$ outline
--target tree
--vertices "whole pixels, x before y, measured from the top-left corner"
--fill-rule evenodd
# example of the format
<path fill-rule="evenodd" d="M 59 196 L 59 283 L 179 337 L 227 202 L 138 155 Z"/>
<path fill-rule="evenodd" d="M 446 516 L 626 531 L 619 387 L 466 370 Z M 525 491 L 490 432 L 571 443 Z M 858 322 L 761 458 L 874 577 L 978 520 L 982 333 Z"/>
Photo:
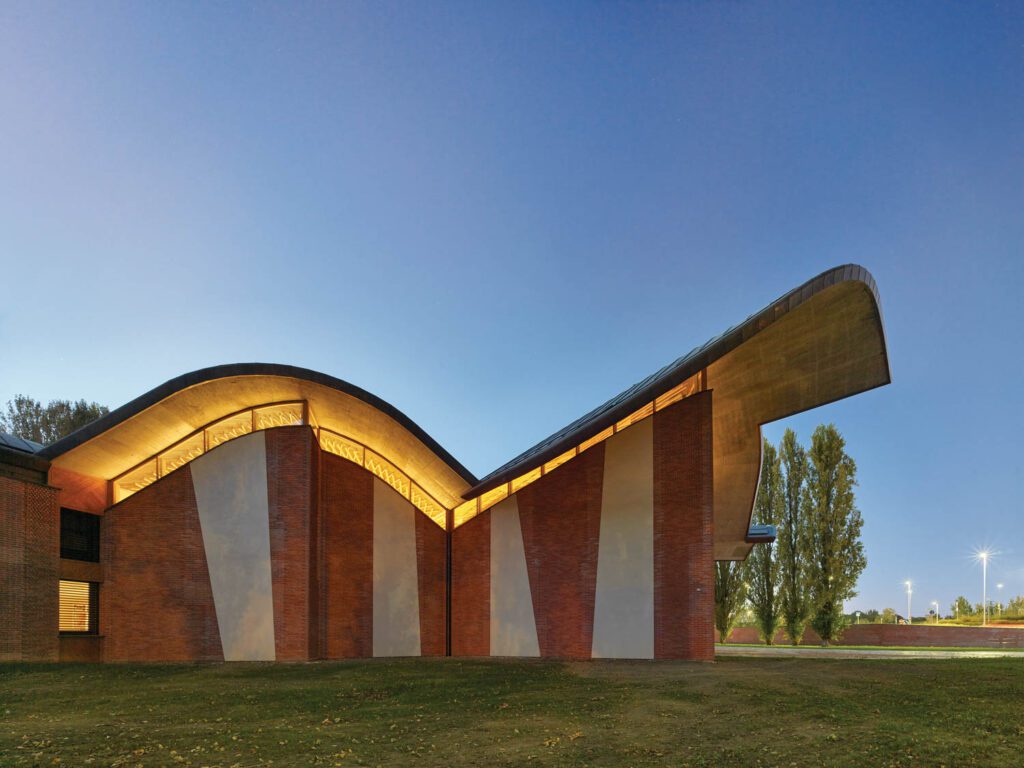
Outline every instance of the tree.
<path fill-rule="evenodd" d="M 760 631 L 767 645 L 772 645 L 782 619 L 779 592 L 781 581 L 781 568 L 773 543 L 756 544 L 748 558 L 749 599 Z M 758 523 L 777 526 L 781 520 L 784 507 L 780 459 L 776 450 L 767 440 L 763 440 L 761 475 L 755 503 L 754 516 Z"/>
<path fill-rule="evenodd" d="M 715 578 L 715 626 L 719 633 L 721 642 L 725 643 L 737 620 L 740 611 L 746 598 L 747 587 L 746 582 L 746 563 L 739 561 L 716 561 Z"/>
<path fill-rule="evenodd" d="M 800 644 L 811 610 L 810 599 L 807 581 L 806 544 L 808 535 L 806 510 L 804 506 L 803 489 L 807 474 L 807 462 L 806 453 L 792 430 L 787 429 L 780 444 L 779 453 L 782 475 L 783 510 L 777 538 L 781 580 L 781 610 L 786 633 L 794 645 Z"/>
<path fill-rule="evenodd" d="M 64 400 L 52 400 L 45 407 L 38 401 L 28 396 L 20 394 L 7 403 L 6 414 L 0 413 L 0 430 L 8 432 L 27 440 L 45 444 L 50 444 L 108 413 L 109 409 L 94 402 L 89 403 L 82 399 L 76 402 Z"/>
<path fill-rule="evenodd" d="M 863 520 L 855 504 L 856 464 L 845 451 L 845 442 L 833 424 L 816 427 L 808 457 L 808 475 L 804 493 L 808 514 L 808 569 L 811 598 L 814 609 L 810 623 L 826 645 L 838 637 L 845 625 L 842 602 L 855 596 L 857 579 L 866 566 L 863 544 L 860 539 Z"/>
<path fill-rule="evenodd" d="M 951 606 L 951 612 L 955 618 L 972 616 L 974 612 L 970 603 L 965 596 L 958 596 Z"/>
<path fill-rule="evenodd" d="M 897 620 L 897 615 L 894 609 L 890 608 L 885 608 L 882 612 L 880 619 L 881 624 L 896 624 Z"/>

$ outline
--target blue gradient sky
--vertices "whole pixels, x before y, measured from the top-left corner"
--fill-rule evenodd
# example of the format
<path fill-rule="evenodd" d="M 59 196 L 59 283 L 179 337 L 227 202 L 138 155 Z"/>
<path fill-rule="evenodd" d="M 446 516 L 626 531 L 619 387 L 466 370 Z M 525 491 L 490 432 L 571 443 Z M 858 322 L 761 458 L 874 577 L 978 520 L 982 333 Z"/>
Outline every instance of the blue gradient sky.
<path fill-rule="evenodd" d="M 904 606 L 902 581 L 914 579 L 916 613 L 934 598 L 947 606 L 959 592 L 980 601 L 981 573 L 968 556 L 979 545 L 999 551 L 989 572 L 1010 593 L 1024 593 L 1022 481 L 1024 275 L 1024 9 L 1015 3 L 930 5 L 544 4 L 481 5 L 6 3 L 0 9 L 0 403 L 21 391 L 42 398 L 87 398 L 115 406 L 182 372 L 228 361 L 273 361 L 307 366 L 351 380 L 401 408 L 479 475 L 827 267 L 855 260 L 872 270 L 880 286 L 894 376 L 893 385 L 766 428 L 774 440 L 789 423 L 806 439 L 819 421 L 835 422 L 858 463 L 868 565 L 852 608 Z"/>

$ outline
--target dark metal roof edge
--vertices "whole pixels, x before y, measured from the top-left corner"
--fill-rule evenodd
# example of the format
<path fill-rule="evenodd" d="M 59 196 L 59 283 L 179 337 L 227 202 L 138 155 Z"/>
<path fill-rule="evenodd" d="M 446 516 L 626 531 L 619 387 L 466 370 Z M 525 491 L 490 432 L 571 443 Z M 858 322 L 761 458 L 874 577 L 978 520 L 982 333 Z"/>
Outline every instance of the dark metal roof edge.
<path fill-rule="evenodd" d="M 38 471 L 45 472 L 49 469 L 51 462 L 46 458 L 38 454 L 29 453 L 16 449 L 5 446 L 0 446 L 0 463 Z"/>
<path fill-rule="evenodd" d="M 277 376 L 304 380 L 334 389 L 364 402 L 393 419 L 415 436 L 468 483 L 477 484 L 479 480 L 420 427 L 401 411 L 375 395 L 348 382 L 326 374 L 296 366 L 268 363 L 234 363 L 204 368 L 174 378 L 123 405 L 56 442 L 45 447 L 36 455 L 53 460 L 169 397 L 190 387 L 218 379 L 240 376 Z"/>
<path fill-rule="evenodd" d="M 752 544 L 763 543 L 773 543 L 777 537 L 777 529 L 775 525 L 769 525 L 751 525 L 748 530 L 745 541 Z"/>
<path fill-rule="evenodd" d="M 827 270 L 788 292 L 758 312 L 626 390 L 634 393 L 614 404 L 623 395 L 618 395 L 519 455 L 483 478 L 463 496 L 468 501 L 550 460 L 597 434 L 697 373 L 750 339 L 822 291 L 844 282 L 861 282 L 872 295 L 877 322 L 882 336 L 886 370 L 886 384 L 892 379 L 876 281 L 868 270 L 858 264 L 846 264 Z"/>

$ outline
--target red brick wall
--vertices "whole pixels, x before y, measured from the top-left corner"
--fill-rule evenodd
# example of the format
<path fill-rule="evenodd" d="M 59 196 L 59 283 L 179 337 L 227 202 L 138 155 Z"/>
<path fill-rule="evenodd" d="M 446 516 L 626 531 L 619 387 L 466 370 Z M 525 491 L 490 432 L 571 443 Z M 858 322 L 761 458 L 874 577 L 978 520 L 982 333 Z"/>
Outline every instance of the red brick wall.
<path fill-rule="evenodd" d="M 309 658 L 311 639 L 310 629 L 315 620 L 310 611 L 310 566 L 315 550 L 315 527 L 311 529 L 311 512 L 315 495 L 312 483 L 313 433 L 307 426 L 273 428 L 265 432 L 267 464 L 268 500 L 276 656 L 277 660 L 305 660 Z"/>
<path fill-rule="evenodd" d="M 423 513 L 415 511 L 421 648 L 421 656 L 444 656 L 446 646 L 446 532 Z"/>
<path fill-rule="evenodd" d="M 321 604 L 324 632 L 323 644 L 325 658 L 372 657 L 373 579 L 373 475 L 356 464 L 324 451 L 321 455 L 321 524 L 323 532 L 323 587 Z"/>
<path fill-rule="evenodd" d="M 995 648 L 1024 648 L 1024 629 L 1004 627 L 965 627 L 938 625 L 853 624 L 846 629 L 839 640 L 832 645 L 865 645 L 923 647 L 934 646 L 953 646 Z M 752 627 L 740 627 L 733 630 L 728 640 L 733 643 L 761 643 L 757 629 Z M 807 628 L 801 645 L 814 646 L 820 644 L 820 639 L 813 629 Z M 781 630 L 775 637 L 776 644 L 788 644 L 788 639 Z"/>
<path fill-rule="evenodd" d="M 489 656 L 490 649 L 490 514 L 485 512 L 455 529 L 452 534 L 451 594 L 451 610 L 452 656 Z"/>
<path fill-rule="evenodd" d="M 712 526 L 713 520 L 712 474 L 711 393 L 704 391 L 654 414 L 654 500 L 655 658 L 714 659 L 713 628 L 714 595 Z"/>
<path fill-rule="evenodd" d="M 223 655 L 190 469 L 187 465 L 107 510 L 102 526 L 102 548 L 107 576 L 100 591 L 100 632 L 105 635 L 104 658 L 109 661 L 156 661 L 223 660 Z"/>
<path fill-rule="evenodd" d="M 604 461 L 604 444 L 598 444 L 518 492 L 517 499 L 537 630 L 540 654 L 546 657 L 591 658 L 598 546 Z"/>
<path fill-rule="evenodd" d="M 58 634 L 59 523 L 58 493 L 55 489 L 5 477 L 0 477 L 0 660 L 56 661 L 59 653 Z"/>

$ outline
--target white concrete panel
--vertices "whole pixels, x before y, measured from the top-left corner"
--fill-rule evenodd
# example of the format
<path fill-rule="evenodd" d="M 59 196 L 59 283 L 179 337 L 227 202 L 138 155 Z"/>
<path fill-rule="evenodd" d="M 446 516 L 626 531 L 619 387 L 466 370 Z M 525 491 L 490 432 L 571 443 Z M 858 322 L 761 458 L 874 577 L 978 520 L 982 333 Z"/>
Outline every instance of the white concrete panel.
<path fill-rule="evenodd" d="M 606 440 L 592 650 L 594 658 L 654 658 L 653 480 L 653 418 L 648 418 Z"/>
<path fill-rule="evenodd" d="M 373 502 L 374 506 L 373 533 L 373 656 L 417 656 L 421 655 L 418 578 L 415 524 L 416 509 L 381 479 L 374 478 Z"/>
<path fill-rule="evenodd" d="M 511 496 L 491 509 L 490 532 L 491 540 L 490 557 L 490 655 L 495 656 L 539 656 L 539 646 L 516 496 Z"/>
<path fill-rule="evenodd" d="M 226 661 L 275 660 L 275 646 L 265 437 L 265 433 L 261 431 L 223 444 L 190 464 L 224 657 Z"/>

